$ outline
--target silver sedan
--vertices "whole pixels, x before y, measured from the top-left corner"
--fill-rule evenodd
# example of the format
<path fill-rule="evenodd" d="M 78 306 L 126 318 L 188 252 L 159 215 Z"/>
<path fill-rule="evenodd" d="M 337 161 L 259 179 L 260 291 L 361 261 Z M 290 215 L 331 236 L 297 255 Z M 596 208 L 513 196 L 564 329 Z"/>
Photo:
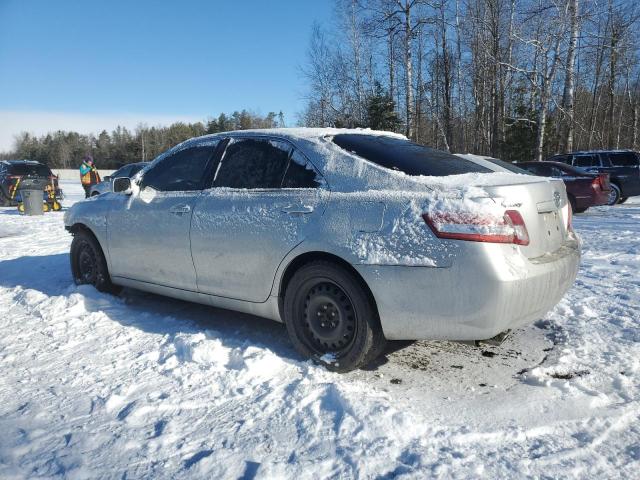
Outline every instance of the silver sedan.
<path fill-rule="evenodd" d="M 93 284 L 98 290 L 114 292 L 124 286 L 262 316 L 285 323 L 294 346 L 302 355 L 344 372 L 367 364 L 383 351 L 385 340 L 442 339 L 479 341 L 539 319 L 559 301 L 575 279 L 580 257 L 580 243 L 572 228 L 565 187 L 561 181 L 511 173 L 497 173 L 465 159 L 409 142 L 405 137 L 367 130 L 313 129 L 278 129 L 225 133 L 188 140 L 159 156 L 134 178 L 114 178 L 113 191 L 74 205 L 65 215 L 66 228 L 74 234 L 70 255 L 72 274 L 77 284 Z"/>

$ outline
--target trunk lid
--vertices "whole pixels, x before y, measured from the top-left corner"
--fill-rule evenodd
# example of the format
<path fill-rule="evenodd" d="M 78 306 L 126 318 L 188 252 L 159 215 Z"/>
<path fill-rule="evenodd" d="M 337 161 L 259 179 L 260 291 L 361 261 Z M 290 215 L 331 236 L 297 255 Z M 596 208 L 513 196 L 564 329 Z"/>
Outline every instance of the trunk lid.
<path fill-rule="evenodd" d="M 566 242 L 569 233 L 567 229 L 569 212 L 569 207 L 565 186 L 563 180 L 538 177 L 532 177 L 526 181 L 520 179 L 516 182 L 497 185 L 483 185 L 482 187 L 495 201 L 508 209 L 518 210 L 524 219 L 530 240 L 529 245 L 520 247 L 525 255 L 529 258 L 536 258 L 556 251 Z"/>

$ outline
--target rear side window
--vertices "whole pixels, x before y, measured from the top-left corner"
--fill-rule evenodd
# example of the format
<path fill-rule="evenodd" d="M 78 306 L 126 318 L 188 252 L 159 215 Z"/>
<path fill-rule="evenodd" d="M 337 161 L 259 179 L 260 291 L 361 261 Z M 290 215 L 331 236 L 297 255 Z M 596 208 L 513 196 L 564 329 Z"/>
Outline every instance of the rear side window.
<path fill-rule="evenodd" d="M 209 160 L 215 151 L 216 145 L 190 147 L 168 155 L 152 166 L 143 176 L 141 185 L 143 188 L 148 186 L 160 191 L 188 191 L 201 190 L 203 181 L 204 173 Z"/>
<path fill-rule="evenodd" d="M 579 155 L 574 157 L 573 165 L 579 167 L 599 167 L 600 163 L 596 155 Z"/>
<path fill-rule="evenodd" d="M 382 167 L 401 172 L 413 176 L 444 176 L 474 172 L 491 173 L 491 170 L 454 155 L 417 144 L 404 139 L 382 136 L 377 136 L 358 134 L 338 134 L 333 137 L 333 142 L 341 148 Z"/>
<path fill-rule="evenodd" d="M 638 159 L 635 153 L 631 152 L 623 152 L 619 153 L 609 153 L 609 159 L 612 166 L 620 166 L 627 167 L 638 166 Z"/>
<path fill-rule="evenodd" d="M 17 164 L 10 164 L 8 174 L 17 175 L 47 176 L 53 175 L 51 171 L 46 165 L 40 164 L 34 164 L 21 163 Z"/>
<path fill-rule="evenodd" d="M 315 170 L 301 153 L 296 150 L 294 150 L 291 156 L 282 184 L 282 188 L 317 188 L 321 186 L 322 180 Z"/>
<path fill-rule="evenodd" d="M 236 139 L 228 146 L 216 174 L 213 186 L 246 189 L 280 188 L 288 165 L 291 148 L 287 143 L 269 139 Z"/>

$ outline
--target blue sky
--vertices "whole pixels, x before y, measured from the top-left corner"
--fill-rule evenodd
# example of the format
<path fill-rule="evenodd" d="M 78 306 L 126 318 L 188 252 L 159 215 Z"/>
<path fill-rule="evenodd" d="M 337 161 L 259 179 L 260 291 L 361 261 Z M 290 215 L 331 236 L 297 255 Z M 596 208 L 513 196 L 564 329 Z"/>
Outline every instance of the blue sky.
<path fill-rule="evenodd" d="M 51 129 L 66 128 L 77 123 L 89 130 L 103 118 L 108 129 L 120 117 L 125 122 L 163 123 L 172 119 L 203 119 L 209 115 L 246 108 L 261 113 L 283 110 L 288 125 L 295 123 L 295 113 L 303 108 L 304 83 L 297 69 L 304 60 L 313 21 L 328 22 L 333 6 L 332 0 L 227 1 L 90 1 L 0 0 L 0 138 L 0 150 L 6 149 L 6 136 L 24 125 L 33 125 L 31 129 L 37 134 L 51 124 Z"/>

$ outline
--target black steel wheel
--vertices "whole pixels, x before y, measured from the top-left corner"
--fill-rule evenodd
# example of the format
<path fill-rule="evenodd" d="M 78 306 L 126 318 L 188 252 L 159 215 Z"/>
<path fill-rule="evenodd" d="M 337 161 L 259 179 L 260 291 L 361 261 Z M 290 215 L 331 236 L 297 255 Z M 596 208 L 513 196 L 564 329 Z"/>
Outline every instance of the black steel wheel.
<path fill-rule="evenodd" d="M 70 257 L 71 269 L 74 281 L 78 285 L 82 285 L 87 284 L 95 286 L 97 290 L 114 294 L 120 292 L 120 287 L 114 285 L 111 281 L 103 252 L 98 242 L 92 234 L 83 230 L 81 230 L 75 233 L 71 246 Z"/>
<path fill-rule="evenodd" d="M 340 266 L 327 261 L 315 261 L 301 267 L 290 280 L 284 295 L 284 318 L 288 332 L 295 347 L 302 355 L 323 364 L 331 371 L 345 372 L 361 367 L 373 360 L 382 351 L 385 342 L 375 306 L 361 282 L 351 272 Z"/>

